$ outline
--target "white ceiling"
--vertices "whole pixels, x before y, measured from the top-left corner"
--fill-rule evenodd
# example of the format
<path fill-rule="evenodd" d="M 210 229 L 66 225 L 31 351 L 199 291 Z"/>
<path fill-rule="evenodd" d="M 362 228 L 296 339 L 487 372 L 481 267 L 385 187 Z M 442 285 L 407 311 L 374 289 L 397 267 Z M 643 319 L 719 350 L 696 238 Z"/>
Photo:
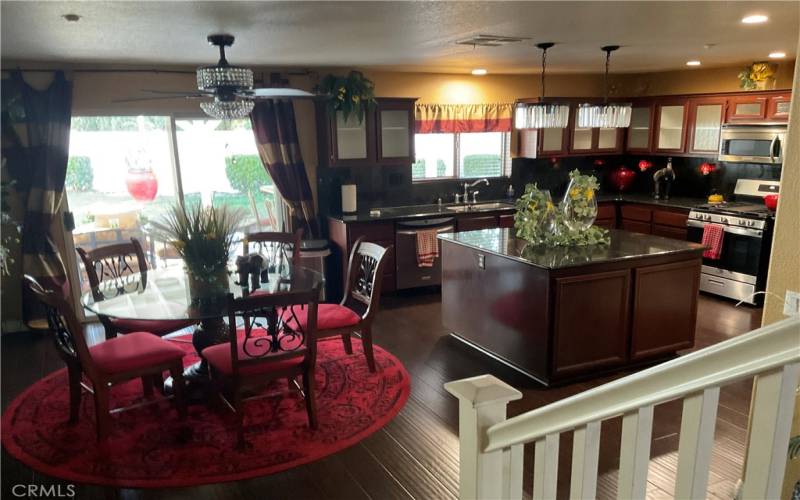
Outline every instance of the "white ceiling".
<path fill-rule="evenodd" d="M 227 55 L 232 64 L 303 67 L 318 66 L 340 66 L 435 72 L 465 72 L 475 67 L 487 67 L 491 73 L 520 73 L 538 70 L 539 58 L 534 42 L 553 41 L 558 44 L 548 54 L 549 68 L 556 72 L 602 72 L 603 64 L 602 44 L 618 44 L 624 47 L 612 57 L 612 72 L 642 72 L 684 68 L 688 59 L 700 59 L 705 67 L 730 65 L 765 59 L 770 51 L 783 50 L 792 60 L 798 41 L 800 2 L 331 2 L 60 2 L 3 0 L 2 5 L 2 58 L 14 60 L 83 63 L 157 64 L 204 64 L 216 62 L 216 53 L 204 40 L 209 33 L 230 32 L 238 39 Z M 464 47 L 453 42 L 478 34 L 530 37 L 529 41 L 498 48 Z M 739 19 L 751 13 L 764 13 L 771 18 L 762 25 L 742 25 Z M 67 23 L 61 16 L 72 12 L 83 16 L 78 23 Z"/>

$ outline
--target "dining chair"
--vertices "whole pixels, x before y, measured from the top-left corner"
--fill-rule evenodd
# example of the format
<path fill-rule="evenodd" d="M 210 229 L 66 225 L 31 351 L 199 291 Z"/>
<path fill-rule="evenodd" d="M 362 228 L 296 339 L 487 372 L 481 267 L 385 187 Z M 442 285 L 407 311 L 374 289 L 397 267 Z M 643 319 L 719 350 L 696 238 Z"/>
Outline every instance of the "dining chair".
<path fill-rule="evenodd" d="M 318 308 L 317 327 L 317 338 L 321 339 L 334 336 L 341 336 L 347 354 L 352 354 L 351 336 L 356 335 L 360 337 L 370 373 L 376 370 L 373 351 L 372 325 L 379 308 L 384 268 L 387 261 L 386 257 L 392 245 L 386 247 L 363 241 L 364 237 L 360 237 L 355 243 L 350 255 L 343 299 L 339 304 L 321 303 Z M 299 311 L 296 318 L 302 328 L 306 321 L 303 311 Z"/>
<path fill-rule="evenodd" d="M 106 298 L 103 293 L 98 287 L 102 281 L 113 281 L 118 283 L 117 291 L 124 290 L 126 281 L 135 280 L 137 285 L 146 286 L 146 274 L 142 274 L 140 280 L 136 274 L 148 270 L 147 261 L 140 242 L 135 238 L 131 238 L 129 242 L 108 245 L 89 250 L 79 247 L 75 249 L 83 263 L 92 291 L 94 300 L 98 302 Z M 100 320 L 104 327 L 106 340 L 116 337 L 118 333 L 124 334 L 133 332 L 146 331 L 159 336 L 163 336 L 193 325 L 197 322 L 183 319 L 179 320 L 143 320 L 111 318 L 99 315 Z"/>
<path fill-rule="evenodd" d="M 28 288 L 46 308 L 49 328 L 52 333 L 58 353 L 67 366 L 70 398 L 69 422 L 77 424 L 83 388 L 93 394 L 96 414 L 96 430 L 98 443 L 104 441 L 110 433 L 111 424 L 109 395 L 111 386 L 137 378 L 141 379 L 145 396 L 149 398 L 153 395 L 153 388 L 156 381 L 163 385 L 163 373 L 168 370 L 173 379 L 174 399 L 180 417 L 185 419 L 187 411 L 184 395 L 182 359 L 185 353 L 182 348 L 149 332 L 141 331 L 108 340 L 89 347 L 84 336 L 83 329 L 72 308 L 60 294 L 42 287 L 35 278 L 25 275 L 23 279 Z M 114 409 L 120 412 L 131 407 Z M 88 386 L 83 379 L 88 379 Z"/>
<path fill-rule="evenodd" d="M 222 400 L 236 414 L 237 447 L 241 448 L 245 446 L 243 423 L 245 394 L 250 394 L 270 381 L 288 379 L 290 391 L 296 385 L 305 399 L 310 428 L 317 429 L 317 423 L 314 376 L 316 360 L 316 319 L 320 288 L 319 284 L 308 291 L 265 295 L 254 295 L 238 298 L 228 295 L 228 311 L 229 341 L 205 348 L 201 353 L 211 367 L 210 373 L 216 400 Z M 299 328 L 296 321 L 290 326 L 288 320 L 301 308 L 308 320 Z M 296 382 L 297 376 L 302 376 L 302 389 Z M 237 317 L 242 319 L 241 326 L 237 326 Z"/>
<path fill-rule="evenodd" d="M 287 261 L 294 265 L 299 265 L 300 259 L 301 240 L 304 230 L 301 228 L 292 233 L 280 232 L 255 232 L 245 234 L 243 241 L 243 254 L 247 256 L 250 252 L 250 243 L 257 244 L 259 248 L 259 252 L 267 254 L 268 257 L 283 254 Z"/>

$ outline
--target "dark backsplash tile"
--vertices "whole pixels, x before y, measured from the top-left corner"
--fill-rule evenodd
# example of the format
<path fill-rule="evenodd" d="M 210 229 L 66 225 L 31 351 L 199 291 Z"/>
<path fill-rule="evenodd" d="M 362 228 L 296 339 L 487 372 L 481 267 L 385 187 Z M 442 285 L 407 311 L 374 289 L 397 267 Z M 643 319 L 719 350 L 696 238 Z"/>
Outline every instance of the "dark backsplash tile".
<path fill-rule="evenodd" d="M 410 167 L 405 166 L 377 166 L 373 167 L 354 167 L 320 168 L 318 172 L 318 188 L 321 216 L 341 213 L 340 185 L 353 183 L 358 186 L 358 209 L 433 203 L 440 195 L 445 202 L 452 202 L 454 193 L 462 191 L 463 181 L 447 180 L 412 183 Z M 622 164 L 637 173 L 629 193 L 650 194 L 653 190 L 652 174 L 667 163 L 667 156 L 621 155 L 597 157 L 568 157 L 553 161 L 549 158 L 533 159 L 517 158 L 512 161 L 511 178 L 490 179 L 490 186 L 479 185 L 479 200 L 504 199 L 509 183 L 513 184 L 517 196 L 523 192 L 526 184 L 535 182 L 541 188 L 550 190 L 555 200 L 562 196 L 569 180 L 569 172 L 576 168 L 585 173 L 595 175 L 600 182 L 602 192 L 614 194 L 615 190 L 608 180 L 609 173 Z M 780 180 L 780 166 L 754 164 L 721 164 L 714 158 L 673 157 L 673 167 L 677 176 L 672 188 L 672 196 L 706 198 L 713 189 L 726 196 L 731 196 L 738 178 Z M 701 176 L 699 166 L 704 162 L 716 163 L 718 169 L 709 176 Z M 651 160 L 653 167 L 643 173 L 639 171 L 638 164 L 641 159 Z M 597 159 L 604 161 L 602 165 L 594 165 Z"/>

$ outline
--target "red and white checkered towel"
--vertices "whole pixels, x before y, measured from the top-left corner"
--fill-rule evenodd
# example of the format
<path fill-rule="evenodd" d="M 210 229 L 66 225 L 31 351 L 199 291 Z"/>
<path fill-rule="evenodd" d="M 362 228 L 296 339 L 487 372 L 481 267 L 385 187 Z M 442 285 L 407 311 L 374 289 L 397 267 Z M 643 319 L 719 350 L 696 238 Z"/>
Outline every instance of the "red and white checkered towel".
<path fill-rule="evenodd" d="M 706 224 L 703 229 L 702 244 L 707 247 L 703 253 L 703 257 L 714 260 L 718 260 L 721 256 L 724 236 L 724 226 L 716 224 Z"/>
<path fill-rule="evenodd" d="M 438 233 L 438 229 L 429 229 L 416 231 L 417 257 L 418 267 L 432 267 L 435 259 L 439 257 L 439 250 L 437 238 Z"/>

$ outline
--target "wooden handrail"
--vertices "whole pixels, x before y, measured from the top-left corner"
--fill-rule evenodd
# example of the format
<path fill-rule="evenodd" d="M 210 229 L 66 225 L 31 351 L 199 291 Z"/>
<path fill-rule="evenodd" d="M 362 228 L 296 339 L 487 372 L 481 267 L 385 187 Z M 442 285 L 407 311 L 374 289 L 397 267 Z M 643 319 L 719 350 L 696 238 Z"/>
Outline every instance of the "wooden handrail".
<path fill-rule="evenodd" d="M 800 318 L 793 317 L 758 329 L 749 333 L 692 353 L 546 406 L 497 423 L 488 428 L 483 452 L 487 453 L 542 439 L 548 435 L 555 434 L 643 408 L 679 398 L 743 379 L 793 363 L 800 363 Z"/>

